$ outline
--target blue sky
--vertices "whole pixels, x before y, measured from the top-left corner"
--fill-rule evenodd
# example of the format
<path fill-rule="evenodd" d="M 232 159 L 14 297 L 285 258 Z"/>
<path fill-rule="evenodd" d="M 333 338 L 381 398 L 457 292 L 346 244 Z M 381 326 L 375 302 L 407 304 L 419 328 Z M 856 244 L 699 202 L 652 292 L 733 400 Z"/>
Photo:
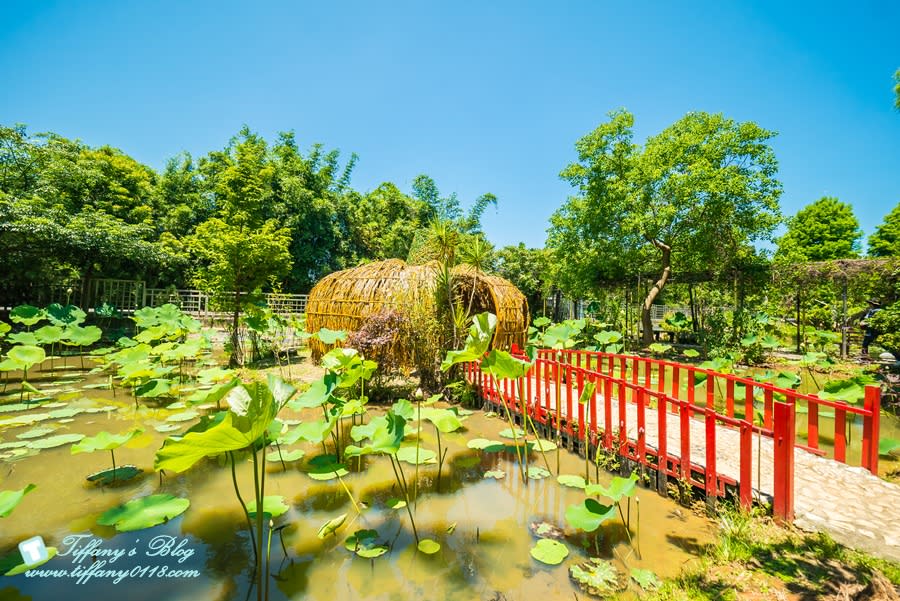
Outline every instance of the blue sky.
<path fill-rule="evenodd" d="M 391 180 L 407 191 L 416 174 L 429 173 L 444 193 L 457 192 L 464 205 L 488 190 L 499 196 L 499 208 L 485 214 L 484 229 L 495 244 L 543 245 L 548 218 L 572 191 L 557 175 L 574 157 L 574 141 L 597 126 L 611 109 L 625 107 L 636 115 L 636 139 L 641 141 L 693 110 L 721 112 L 737 120 L 751 120 L 780 133 L 774 142 L 784 189 L 781 206 L 786 216 L 826 194 L 851 203 L 867 235 L 900 200 L 900 113 L 893 108 L 892 75 L 900 65 L 900 3 L 895 1 L 842 3 L 818 2 L 409 2 L 45 2 L 6 0 L 0 5 L 0 123 L 26 123 L 32 132 L 51 130 L 95 145 L 110 144 L 157 168 L 181 149 L 196 155 L 222 148 L 243 123 L 272 140 L 276 131 L 294 129 L 303 147 L 315 142 L 361 156 L 352 184 L 364 191 Z"/>

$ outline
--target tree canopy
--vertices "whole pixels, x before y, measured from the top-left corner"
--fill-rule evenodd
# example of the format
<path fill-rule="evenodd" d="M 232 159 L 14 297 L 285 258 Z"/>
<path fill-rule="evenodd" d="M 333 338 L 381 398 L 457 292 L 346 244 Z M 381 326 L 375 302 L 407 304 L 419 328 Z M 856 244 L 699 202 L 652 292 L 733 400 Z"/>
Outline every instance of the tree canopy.
<path fill-rule="evenodd" d="M 645 341 L 651 338 L 649 307 L 667 282 L 673 269 L 690 271 L 702 266 L 724 269 L 754 241 L 768 238 L 780 219 L 778 200 L 781 192 L 774 153 L 768 143 L 775 134 L 751 122 L 738 123 L 719 114 L 689 113 L 641 146 L 633 143 L 633 116 L 624 109 L 610 114 L 610 119 L 576 142 L 578 160 L 560 173 L 579 192 L 552 216 L 548 243 L 558 261 L 566 260 L 568 275 L 560 274 L 561 283 L 576 294 L 596 286 L 604 277 L 621 276 L 653 261 L 659 277 L 645 298 L 642 314 Z"/>
<path fill-rule="evenodd" d="M 789 219 L 787 231 L 779 240 L 775 258 L 777 262 L 790 263 L 823 261 L 846 258 L 857 258 L 860 253 L 860 242 L 863 235 L 851 206 L 832 197 L 824 197 L 800 210 L 794 217 Z"/>
<path fill-rule="evenodd" d="M 898 203 L 889 214 L 885 216 L 883 222 L 877 227 L 875 232 L 868 238 L 868 254 L 872 257 L 900 257 L 900 203 Z"/>

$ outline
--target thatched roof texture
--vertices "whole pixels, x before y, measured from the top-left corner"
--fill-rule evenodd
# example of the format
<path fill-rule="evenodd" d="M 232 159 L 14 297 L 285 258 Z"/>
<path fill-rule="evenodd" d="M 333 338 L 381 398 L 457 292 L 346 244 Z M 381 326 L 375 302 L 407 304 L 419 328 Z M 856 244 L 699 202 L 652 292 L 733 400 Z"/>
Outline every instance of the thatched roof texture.
<path fill-rule="evenodd" d="M 436 311 L 434 297 L 438 279 L 438 266 L 434 261 L 423 265 L 409 265 L 399 259 L 390 259 L 332 273 L 320 280 L 310 292 L 306 312 L 306 325 L 309 332 L 316 332 L 323 327 L 350 332 L 358 331 L 368 317 L 376 315 L 388 308 L 407 316 L 413 304 L 432 312 Z M 452 269 L 454 294 L 466 309 L 471 304 L 473 314 L 488 310 L 498 317 L 492 348 L 508 348 L 514 343 L 524 346 L 529 320 L 527 299 L 513 284 L 502 278 L 481 273 L 466 264 Z M 310 339 L 314 358 L 318 358 L 328 350 L 318 339 Z M 412 366 L 412 359 L 401 358 L 400 363 Z M 471 292 L 476 283 L 474 298 Z"/>

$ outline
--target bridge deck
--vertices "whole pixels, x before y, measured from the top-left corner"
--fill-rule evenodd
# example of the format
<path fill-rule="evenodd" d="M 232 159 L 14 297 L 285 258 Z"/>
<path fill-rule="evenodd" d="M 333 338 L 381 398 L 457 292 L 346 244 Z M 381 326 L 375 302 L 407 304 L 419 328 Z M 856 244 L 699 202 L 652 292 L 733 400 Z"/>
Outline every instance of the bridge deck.
<path fill-rule="evenodd" d="M 826 532 L 842 544 L 888 559 L 900 561 L 900 486 L 885 481 L 861 467 L 853 467 L 799 448 L 794 448 L 794 524 L 807 531 Z M 752 438 L 752 463 L 751 478 L 754 500 L 760 494 L 771 499 L 774 489 L 774 443 L 771 437 L 754 434 Z M 731 427 L 716 425 L 715 469 L 720 478 L 740 482 L 740 431 Z M 612 404 L 610 432 L 616 432 L 624 421 L 628 440 L 634 443 L 638 438 L 638 405 L 634 402 L 625 402 L 625 418 L 619 414 L 619 403 L 617 398 Z M 706 422 L 695 417 L 689 421 L 690 460 L 693 465 L 706 468 Z M 681 422 L 679 414 L 666 412 L 666 452 L 670 458 L 681 458 Z M 659 447 L 658 411 L 654 409 L 644 411 L 646 448 L 656 451 Z M 545 410 L 550 408 L 546 423 L 556 424 L 556 390 L 551 386 L 541 404 Z M 597 430 L 607 431 L 604 410 L 596 411 Z M 504 397 L 519 404 L 515 385 L 505 389 Z M 563 421 L 567 420 L 565 390 L 559 411 Z M 573 406 L 572 423 L 578 423 L 577 401 Z M 531 376 L 531 391 L 537 391 L 538 382 Z M 605 400 L 598 391 L 598 404 L 603 406 Z"/>

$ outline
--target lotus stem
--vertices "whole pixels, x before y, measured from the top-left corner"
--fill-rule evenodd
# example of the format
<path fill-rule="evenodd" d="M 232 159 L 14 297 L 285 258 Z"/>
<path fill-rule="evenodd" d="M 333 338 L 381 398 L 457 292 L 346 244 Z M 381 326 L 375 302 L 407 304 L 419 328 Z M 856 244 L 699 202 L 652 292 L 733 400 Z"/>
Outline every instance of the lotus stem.
<path fill-rule="evenodd" d="M 437 492 L 440 493 L 441 486 L 442 466 L 443 461 L 442 450 L 441 438 L 440 434 L 440 430 L 435 424 L 435 429 L 437 437 L 438 447 L 438 452 L 439 468 L 437 482 Z M 418 466 L 418 454 L 417 456 L 417 468 Z"/>
<path fill-rule="evenodd" d="M 112 464 L 113 482 L 117 481 L 116 480 L 116 463 L 115 461 L 114 450 L 110 448 L 110 452 L 112 460 Z"/>
<path fill-rule="evenodd" d="M 417 509 L 418 491 L 418 484 L 419 478 L 418 474 L 419 468 L 419 453 L 421 429 L 421 399 L 417 394 L 416 398 L 417 412 L 417 426 L 418 430 L 416 434 L 416 453 L 415 476 L 413 495 L 414 505 Z M 439 479 L 440 477 L 440 468 L 439 470 Z"/>
<path fill-rule="evenodd" d="M 351 492 L 342 478 L 338 474 L 338 479 L 341 484 L 343 488 L 357 512 L 359 514 L 361 513 L 361 509 L 355 500 Z"/>
<path fill-rule="evenodd" d="M 540 440 L 540 436 L 537 431 L 533 421 L 527 411 L 527 407 L 524 392 L 524 386 L 521 378 L 517 380 L 517 385 L 522 413 L 524 417 L 526 433 L 529 425 L 536 438 L 536 443 L 539 450 L 545 463 L 547 470 L 550 471 L 550 466 Z M 528 451 L 526 441 L 526 455 Z"/>
<path fill-rule="evenodd" d="M 523 482 L 527 482 L 527 474 L 522 468 L 522 459 L 518 443 L 518 437 L 516 433 L 516 428 L 511 416 L 507 403 L 503 403 L 503 405 L 508 421 L 513 438 L 516 450 L 517 461 L 519 465 L 520 472 L 522 476 Z"/>
<path fill-rule="evenodd" d="M 637 521 L 636 528 L 636 532 L 637 546 L 636 548 L 638 559 L 642 561 L 642 557 L 640 545 L 640 502 L 639 497 L 635 498 L 636 503 Z"/>
<path fill-rule="evenodd" d="M 412 511 L 410 505 L 407 488 L 405 486 L 405 476 L 401 481 L 402 467 L 398 469 L 397 465 L 395 465 L 395 458 L 392 453 L 389 457 L 392 467 L 394 471 L 396 480 L 403 493 L 408 515 L 409 515 L 415 539 L 418 546 L 419 539 Z"/>
<path fill-rule="evenodd" d="M 256 449 L 252 449 L 254 476 L 254 490 L 256 501 L 256 528 L 257 532 L 256 547 L 256 556 L 257 558 L 255 574 L 257 586 L 257 601 L 263 601 L 262 579 L 264 571 L 262 551 L 263 513 L 263 492 L 264 481 L 261 482 L 259 470 L 259 462 Z"/>
<path fill-rule="evenodd" d="M 266 565 L 268 566 L 270 562 L 271 550 L 272 534 L 272 530 L 274 523 L 272 519 L 270 519 L 269 522 L 268 538 L 266 556 Z M 269 579 L 266 575 L 265 582 L 265 599 L 268 600 L 269 596 Z M 258 507 L 258 515 L 261 508 Z"/>
<path fill-rule="evenodd" d="M 625 531 L 630 545 L 634 548 L 634 544 L 625 516 L 621 507 L 621 502 L 617 500 L 616 504 L 622 523 L 626 526 Z"/>
<path fill-rule="evenodd" d="M 287 471 L 286 470 L 286 465 L 283 458 L 280 446 L 280 443 L 276 440 L 275 442 L 277 450 L 279 455 L 279 459 L 282 465 L 283 470 Z"/>
<path fill-rule="evenodd" d="M 254 554 L 256 554 L 256 544 L 251 519 L 245 503 L 240 492 L 236 477 L 235 460 L 233 451 L 229 451 L 228 455 L 231 461 L 232 481 L 236 495 L 241 505 L 244 514 L 247 521 L 248 529 Z M 160 471 L 160 476 L 163 474 Z"/>

